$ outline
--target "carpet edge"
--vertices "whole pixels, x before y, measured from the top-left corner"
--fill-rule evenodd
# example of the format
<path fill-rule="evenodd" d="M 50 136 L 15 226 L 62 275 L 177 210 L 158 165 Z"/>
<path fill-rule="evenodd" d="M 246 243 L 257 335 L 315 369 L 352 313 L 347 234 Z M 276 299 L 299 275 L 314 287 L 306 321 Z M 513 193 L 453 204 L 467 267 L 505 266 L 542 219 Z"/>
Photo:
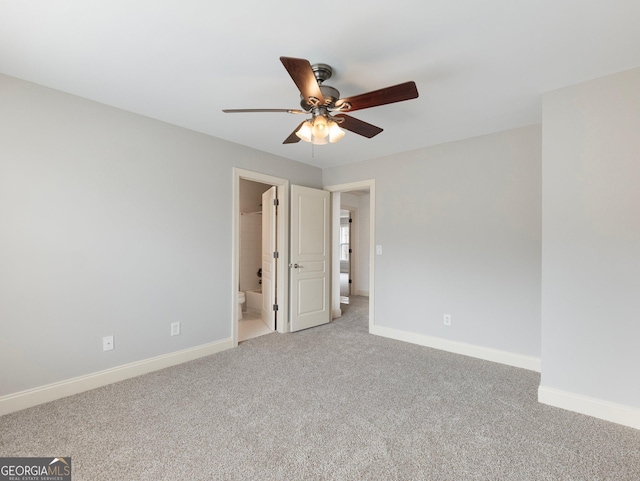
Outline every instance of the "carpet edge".
<path fill-rule="evenodd" d="M 34 388 L 0 397 L 0 416 L 90 390 L 130 378 L 176 365 L 227 350 L 234 347 L 232 338 L 227 338 L 186 349 L 122 365 L 112 368 Z"/>
<path fill-rule="evenodd" d="M 640 409 L 626 405 L 614 403 L 600 399 L 561 390 L 541 385 L 538 389 L 538 401 L 543 404 L 586 415 L 607 421 L 633 428 L 640 429 Z"/>
<path fill-rule="evenodd" d="M 381 326 L 374 326 L 370 328 L 370 333 L 376 335 L 449 352 L 463 355 L 525 369 L 537 372 L 541 372 L 541 362 L 540 358 L 501 350 L 433 337 Z"/>

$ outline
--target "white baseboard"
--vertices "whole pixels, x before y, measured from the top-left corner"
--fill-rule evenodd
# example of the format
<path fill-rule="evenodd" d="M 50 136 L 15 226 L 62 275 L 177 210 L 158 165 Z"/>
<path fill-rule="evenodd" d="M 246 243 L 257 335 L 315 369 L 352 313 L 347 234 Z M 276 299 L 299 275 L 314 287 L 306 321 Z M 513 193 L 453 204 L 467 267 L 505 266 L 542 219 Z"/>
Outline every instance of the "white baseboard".
<path fill-rule="evenodd" d="M 232 339 L 225 339 L 220 341 L 213 342 L 187 349 L 127 364 L 90 374 L 11 394 L 0 397 L 0 416 L 65 397 L 83 392 L 113 383 L 162 369 L 223 351 L 233 347 Z"/>
<path fill-rule="evenodd" d="M 468 344 L 409 332 L 381 326 L 372 326 L 370 330 L 371 334 L 429 347 L 454 353 L 508 365 L 533 371 L 540 372 L 541 368 L 541 363 L 540 358 Z"/>
<path fill-rule="evenodd" d="M 560 390 L 553 388 L 543 386 L 539 386 L 538 391 L 538 401 L 541 403 L 575 412 L 637 429 L 640 429 L 640 409 L 603 400 Z"/>
<path fill-rule="evenodd" d="M 336 319 L 342 316 L 342 310 L 340 309 L 336 309 L 332 311 L 332 320 Z"/>
<path fill-rule="evenodd" d="M 356 290 L 355 293 L 356 297 L 357 296 L 369 297 L 369 291 L 367 290 Z"/>

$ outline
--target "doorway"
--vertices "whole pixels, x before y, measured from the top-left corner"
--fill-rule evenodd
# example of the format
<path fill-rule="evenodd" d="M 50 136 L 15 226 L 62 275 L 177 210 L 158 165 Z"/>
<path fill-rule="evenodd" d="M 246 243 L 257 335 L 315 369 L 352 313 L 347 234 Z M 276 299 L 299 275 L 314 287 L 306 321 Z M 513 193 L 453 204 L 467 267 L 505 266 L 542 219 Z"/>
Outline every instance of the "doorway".
<path fill-rule="evenodd" d="M 271 185 L 241 178 L 239 188 L 239 290 L 238 313 L 238 342 L 240 342 L 273 332 L 276 328 L 275 316 L 270 307 L 275 278 L 273 253 L 276 249 L 275 242 L 276 207 L 274 203 L 276 187 Z"/>
<path fill-rule="evenodd" d="M 240 180 L 243 179 L 275 186 L 279 203 L 276 224 L 275 282 L 277 299 L 274 304 L 277 315 L 277 331 L 281 333 L 289 332 L 293 329 L 290 317 L 292 306 L 290 289 L 291 267 L 295 270 L 297 259 L 292 260 L 293 264 L 289 266 L 290 254 L 290 233 L 289 226 L 291 222 L 290 197 L 291 188 L 289 180 L 238 168 L 233 168 L 232 242 L 233 248 L 231 293 L 231 331 L 232 343 L 235 348 L 238 344 L 238 293 L 239 289 L 240 215 Z M 368 201 L 364 203 L 368 212 L 360 210 L 360 219 L 366 219 L 367 228 L 361 229 L 363 242 L 367 241 L 366 247 L 358 249 L 364 261 L 355 263 L 359 267 L 360 277 L 356 276 L 352 292 L 364 299 L 368 298 L 369 330 L 374 326 L 374 257 L 375 207 L 375 180 L 362 181 L 325 187 L 332 197 L 341 193 L 365 196 Z M 331 292 L 326 311 L 328 316 L 326 321 L 340 316 L 340 292 L 339 265 L 336 269 L 335 261 L 339 263 L 338 249 L 334 244 L 330 260 L 322 261 L 327 267 L 327 276 L 331 271 L 331 278 L 324 291 Z M 329 196 L 320 209 L 320 200 L 296 201 L 296 206 L 310 207 L 313 212 L 330 209 L 332 222 L 339 222 L 340 204 L 332 201 L 329 209 Z M 296 314 L 314 310 L 318 300 L 307 302 L 303 309 L 294 309 Z M 302 261 L 305 276 L 314 274 L 313 265 L 307 267 Z M 297 220 L 308 218 L 307 214 L 295 216 Z M 305 239 L 309 237 L 309 229 L 303 229 Z M 311 284 L 320 281 L 304 279 Z M 320 261 L 310 260 L 319 265 Z M 315 250 L 305 248 L 305 252 Z M 315 190 L 302 187 L 296 187 L 302 189 Z M 293 245 L 305 245 L 298 242 Z M 333 232 L 337 232 L 334 224 Z M 299 299 L 294 295 L 293 300 Z"/>
<path fill-rule="evenodd" d="M 352 246 L 353 232 L 353 219 L 355 212 L 355 208 L 345 206 L 343 202 L 343 197 L 341 193 L 339 238 L 340 284 L 340 304 L 349 304 L 349 298 L 352 293 L 352 288 L 353 280 L 352 275 L 353 267 L 353 250 Z"/>
<path fill-rule="evenodd" d="M 259 287 L 246 290 L 262 291 L 263 274 L 260 270 L 263 264 L 244 266 L 245 272 L 241 274 L 241 231 L 243 224 L 256 224 L 253 228 L 258 229 L 257 225 L 262 225 L 263 210 L 262 201 L 253 200 L 248 206 L 241 195 L 245 189 L 256 191 L 247 199 L 262 197 L 262 191 L 275 187 L 275 198 L 278 204 L 278 212 L 287 213 L 289 209 L 289 181 L 284 179 L 246 170 L 235 168 L 233 184 L 233 224 L 232 232 L 233 254 L 232 285 L 232 337 L 234 348 L 240 340 L 239 333 L 239 311 L 241 307 L 238 300 L 241 287 Z M 267 291 L 272 292 L 273 300 L 266 299 L 263 292 L 259 293 L 261 297 L 258 301 L 258 296 L 250 294 L 253 299 L 249 318 L 254 317 L 262 322 L 262 307 L 268 304 L 270 312 L 275 315 L 274 325 L 264 327 L 275 327 L 278 332 L 287 332 L 286 319 L 288 319 L 288 291 L 289 273 L 286 267 L 288 260 L 288 234 L 287 214 L 275 215 L 275 249 L 272 254 L 273 266 L 270 273 L 273 283 Z M 244 309 L 248 300 L 245 292 Z M 265 329 L 264 333 L 272 332 L 272 329 Z M 262 259 L 262 251 L 257 256 Z M 260 246 L 263 237 L 260 233 Z M 259 301 L 263 306 L 256 305 Z"/>
<path fill-rule="evenodd" d="M 375 301 L 374 282 L 374 263 L 375 203 L 375 180 L 367 180 L 324 187 L 332 193 L 333 252 L 332 259 L 332 315 L 334 319 L 341 316 L 346 304 L 341 304 L 341 300 L 347 300 L 341 293 L 341 278 L 348 268 L 350 282 L 348 286 L 349 297 L 356 296 L 360 299 L 364 300 L 368 298 L 369 322 L 369 331 L 375 325 L 374 310 Z M 348 230 L 344 227 L 344 211 L 349 211 L 351 221 Z M 343 246 L 348 243 L 343 241 L 342 232 L 349 233 L 348 247 Z M 348 257 L 348 264 L 343 261 Z M 342 287 L 343 293 L 346 288 Z"/>

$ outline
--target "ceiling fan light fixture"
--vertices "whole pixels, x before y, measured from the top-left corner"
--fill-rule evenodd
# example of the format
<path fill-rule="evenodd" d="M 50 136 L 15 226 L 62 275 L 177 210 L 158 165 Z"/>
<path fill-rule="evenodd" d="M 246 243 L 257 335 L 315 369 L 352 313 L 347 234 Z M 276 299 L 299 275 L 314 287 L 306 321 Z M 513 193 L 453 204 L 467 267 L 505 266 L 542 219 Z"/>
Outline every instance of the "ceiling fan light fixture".
<path fill-rule="evenodd" d="M 296 136 L 302 140 L 309 142 L 315 145 L 324 145 L 328 143 L 335 143 L 344 137 L 345 131 L 339 127 L 337 123 L 326 115 L 317 115 L 310 120 L 305 121 L 295 133 Z"/>
<path fill-rule="evenodd" d="M 340 140 L 345 136 L 345 131 L 339 127 L 337 123 L 333 120 L 329 122 L 329 142 L 332 143 L 338 142 Z"/>
<path fill-rule="evenodd" d="M 324 115 L 318 115 L 313 120 L 313 127 L 312 131 L 314 137 L 321 138 L 325 138 L 329 133 L 329 128 L 327 120 Z"/>
<path fill-rule="evenodd" d="M 323 137 L 318 137 L 312 136 L 311 143 L 315 145 L 324 145 L 328 143 L 328 138 L 327 136 Z"/>
<path fill-rule="evenodd" d="M 303 140 L 307 142 L 311 142 L 312 140 L 312 129 L 313 127 L 310 121 L 305 121 L 301 126 L 296 132 L 296 136 Z"/>

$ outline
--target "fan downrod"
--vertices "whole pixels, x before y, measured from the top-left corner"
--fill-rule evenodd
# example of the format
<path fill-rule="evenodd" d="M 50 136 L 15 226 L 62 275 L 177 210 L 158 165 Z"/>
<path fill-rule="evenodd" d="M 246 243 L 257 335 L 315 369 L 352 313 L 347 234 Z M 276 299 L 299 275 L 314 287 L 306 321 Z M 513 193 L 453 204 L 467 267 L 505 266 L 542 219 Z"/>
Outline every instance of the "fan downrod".
<path fill-rule="evenodd" d="M 327 64 L 318 63 L 310 66 L 317 80 L 320 85 L 331 77 L 333 73 L 333 70 L 331 66 Z"/>

